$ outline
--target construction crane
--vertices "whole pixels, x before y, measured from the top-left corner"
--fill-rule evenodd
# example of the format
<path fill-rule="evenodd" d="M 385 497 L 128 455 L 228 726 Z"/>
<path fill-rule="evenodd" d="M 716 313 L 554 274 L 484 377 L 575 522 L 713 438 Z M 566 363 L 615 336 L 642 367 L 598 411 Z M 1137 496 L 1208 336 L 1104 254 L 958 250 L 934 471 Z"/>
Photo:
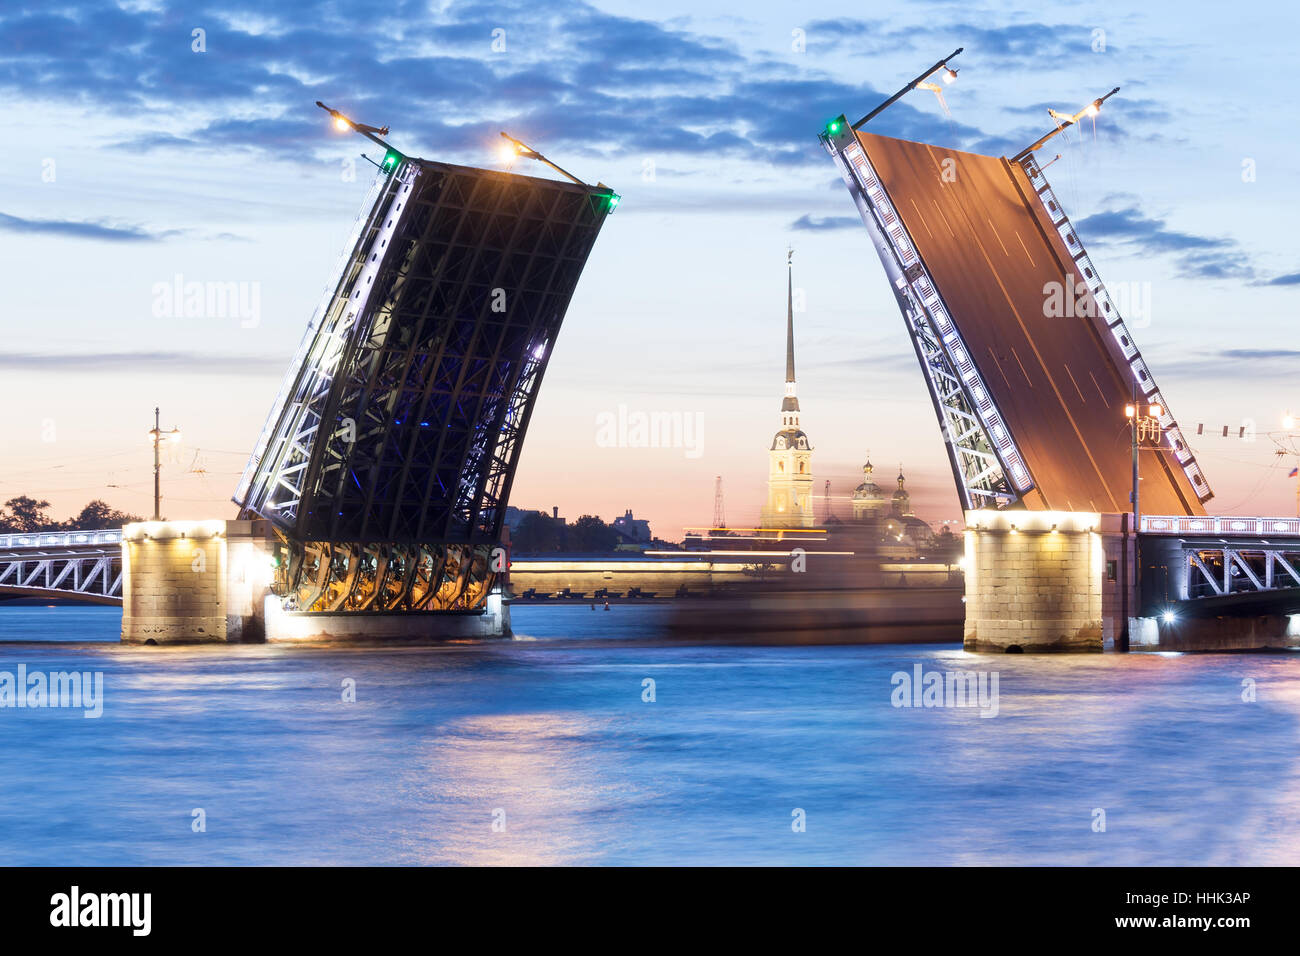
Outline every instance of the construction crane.
<path fill-rule="evenodd" d="M 713 526 L 716 529 L 724 529 L 726 526 L 722 480 L 721 476 L 716 476 L 715 481 L 715 492 Z"/>

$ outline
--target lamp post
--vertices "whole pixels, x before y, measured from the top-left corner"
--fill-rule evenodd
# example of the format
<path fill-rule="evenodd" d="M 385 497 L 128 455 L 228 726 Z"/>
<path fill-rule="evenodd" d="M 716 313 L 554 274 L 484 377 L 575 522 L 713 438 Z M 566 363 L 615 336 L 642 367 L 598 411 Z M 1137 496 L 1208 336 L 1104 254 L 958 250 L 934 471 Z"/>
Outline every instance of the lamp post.
<path fill-rule="evenodd" d="M 505 147 L 508 155 L 532 159 L 550 167 L 575 183 L 582 186 L 588 185 L 580 179 L 559 166 L 528 145 L 501 130 L 500 135 L 509 145 Z"/>
<path fill-rule="evenodd" d="M 1012 158 L 1012 162 L 1020 162 L 1053 137 L 1078 122 L 1085 117 L 1096 117 L 1105 101 L 1119 91 L 1120 87 L 1116 87 L 1102 97 L 1096 99 L 1077 113 L 1072 115 L 1064 114 L 1049 108 L 1048 112 L 1057 124 L 1055 128 Z"/>
<path fill-rule="evenodd" d="M 153 445 L 154 465 L 154 511 L 152 520 L 161 522 L 160 505 L 161 496 L 160 491 L 160 446 L 164 437 L 173 442 L 179 442 L 181 438 L 181 432 L 179 428 L 173 428 L 167 431 L 161 430 L 159 422 L 159 409 L 155 407 L 155 427 L 149 431 L 149 436 Z"/>
<path fill-rule="evenodd" d="M 964 48 L 958 48 L 945 58 L 938 61 L 878 106 L 852 125 L 852 130 L 858 130 L 869 121 L 887 108 L 907 93 L 916 88 L 923 85 L 930 76 L 942 69 L 944 83 L 952 83 L 957 78 L 957 71 L 949 66 L 948 62 L 962 52 Z M 838 133 L 837 129 L 832 129 L 831 133 Z"/>
<path fill-rule="evenodd" d="M 1292 469 L 1288 476 L 1296 478 L 1296 516 L 1300 519 L 1300 436 L 1296 432 L 1298 421 L 1296 416 L 1289 409 L 1284 415 L 1282 421 L 1283 435 L 1274 435 L 1274 442 L 1276 446 L 1276 455 L 1280 457 L 1292 456 L 1296 459 L 1297 467 Z"/>
<path fill-rule="evenodd" d="M 377 127 L 358 122 L 353 120 L 337 110 L 327 106 L 320 101 L 316 101 L 317 106 L 328 113 L 333 119 L 336 129 L 343 131 L 351 129 L 361 134 L 386 150 L 392 150 L 392 146 L 380 138 L 389 135 L 390 131 L 387 126 Z"/>
<path fill-rule="evenodd" d="M 1133 596 L 1133 612 L 1135 617 L 1141 617 L 1141 586 L 1140 529 L 1139 454 L 1141 440 L 1149 433 L 1154 436 L 1157 446 L 1162 430 L 1158 421 L 1163 414 L 1163 407 L 1156 403 L 1148 404 L 1145 415 L 1141 414 L 1140 395 L 1135 383 L 1132 403 L 1126 406 L 1125 411 L 1129 421 L 1132 455 L 1132 483 L 1131 498 L 1133 513 L 1134 553 Z"/>
<path fill-rule="evenodd" d="M 508 163 L 517 157 L 534 160 L 551 168 L 579 186 L 590 189 L 590 185 L 555 163 L 527 144 L 501 130 L 499 135 L 506 141 L 503 145 L 503 157 Z M 609 189 L 605 211 L 612 214 L 621 200 L 621 196 L 599 181 L 594 188 L 601 189 Z"/>

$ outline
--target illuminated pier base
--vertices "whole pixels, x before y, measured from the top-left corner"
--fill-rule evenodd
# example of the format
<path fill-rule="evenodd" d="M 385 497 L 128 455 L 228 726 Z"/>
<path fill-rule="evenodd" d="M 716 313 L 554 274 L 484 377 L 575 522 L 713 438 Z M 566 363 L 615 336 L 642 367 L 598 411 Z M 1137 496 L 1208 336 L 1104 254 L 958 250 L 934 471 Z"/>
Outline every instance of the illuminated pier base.
<path fill-rule="evenodd" d="M 1071 512 L 971 511 L 966 513 L 965 552 L 965 612 L 964 645 L 968 650 L 1002 652 L 1101 651 L 1107 637 L 1112 637 L 1117 622 L 1112 613 L 1115 594 L 1105 594 L 1108 583 L 1113 592 L 1119 583 L 1108 581 L 1108 570 L 1115 570 L 1107 551 L 1122 547 L 1118 516 Z"/>
<path fill-rule="evenodd" d="M 489 594 L 484 612 L 300 613 L 283 611 L 281 599 L 271 594 L 275 537 L 269 523 L 264 520 L 220 520 L 141 522 L 123 528 L 123 610 L 121 640 L 126 643 L 159 644 L 290 642 L 420 642 L 506 636 L 510 635 L 509 605 L 499 587 Z"/>
<path fill-rule="evenodd" d="M 233 521 L 217 520 L 144 522 L 129 524 L 123 530 L 123 608 L 121 640 L 128 643 L 161 644 L 260 642 L 265 639 L 264 598 L 272 579 L 270 526 L 265 521 Z"/>
<path fill-rule="evenodd" d="M 1300 614 L 1192 617 L 1176 614 L 1171 621 L 1159 616 L 1138 619 L 1132 622 L 1132 638 L 1130 649 L 1136 651 L 1207 651 L 1274 650 L 1300 648 Z"/>
<path fill-rule="evenodd" d="M 424 643 L 440 641 L 510 636 L 509 602 L 504 599 L 498 586 L 488 593 L 485 611 L 450 611 L 371 613 L 359 612 L 319 613 L 285 612 L 280 598 L 269 594 L 264 601 L 268 641 L 292 643 L 307 642 L 387 643 L 398 642 Z"/>

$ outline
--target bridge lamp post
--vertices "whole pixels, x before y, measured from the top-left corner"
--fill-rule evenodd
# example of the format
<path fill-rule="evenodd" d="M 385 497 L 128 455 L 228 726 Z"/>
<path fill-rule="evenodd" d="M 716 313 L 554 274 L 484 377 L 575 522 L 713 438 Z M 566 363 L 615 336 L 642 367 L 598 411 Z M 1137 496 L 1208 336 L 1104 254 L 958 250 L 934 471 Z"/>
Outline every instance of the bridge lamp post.
<path fill-rule="evenodd" d="M 858 121 L 852 125 L 852 130 L 858 130 L 869 121 L 913 89 L 922 87 L 940 94 L 942 89 L 926 82 L 932 75 L 941 70 L 944 84 L 950 84 L 957 79 L 957 71 L 949 66 L 948 61 L 960 54 L 964 48 L 958 48 L 946 57 L 934 64 Z M 833 135 L 840 133 L 838 120 L 831 123 L 827 130 Z M 942 104 L 942 95 L 939 100 Z"/>
<path fill-rule="evenodd" d="M 377 166 L 384 172 L 392 172 L 403 157 L 401 153 L 380 137 L 388 136 L 390 131 L 387 126 L 377 127 L 355 121 L 339 111 L 326 105 L 320 101 L 316 101 L 316 105 L 331 116 L 335 128 L 340 131 L 354 130 L 385 150 L 382 164 L 376 164 L 362 153 L 363 157 Z"/>
<path fill-rule="evenodd" d="M 1046 143 L 1050 139 L 1086 117 L 1096 117 L 1105 101 L 1119 91 L 1120 87 L 1115 87 L 1109 92 L 1093 101 L 1077 113 L 1070 115 L 1048 108 L 1049 114 L 1057 124 L 1055 128 L 1031 145 L 1012 157 L 1012 162 L 1020 162 Z"/>
<path fill-rule="evenodd" d="M 551 168 L 579 186 L 590 189 L 590 185 L 561 167 L 527 144 L 503 131 L 499 134 L 506 142 L 502 148 L 503 159 L 509 164 L 516 156 L 537 161 Z M 610 189 L 606 202 L 605 212 L 612 214 L 621 200 L 621 196 Z M 602 183 L 597 183 L 595 188 L 609 188 Z"/>
<path fill-rule="evenodd" d="M 1135 616 L 1141 616 L 1141 580 L 1140 535 L 1139 454 L 1141 440 L 1148 435 L 1159 436 L 1162 432 L 1159 421 L 1164 411 L 1160 404 L 1152 403 L 1147 406 L 1146 415 L 1141 415 L 1139 396 L 1135 387 L 1133 402 L 1125 406 L 1125 413 L 1129 423 L 1132 453 L 1132 484 L 1131 499 L 1133 511 L 1134 559 L 1133 591 Z M 1156 437 L 1157 446 L 1160 440 Z"/>
<path fill-rule="evenodd" d="M 1279 456 L 1294 455 L 1297 461 L 1297 467 L 1291 471 L 1290 476 L 1296 477 L 1296 514 L 1300 519 L 1300 452 L 1296 451 L 1298 435 L 1289 434 L 1285 440 L 1275 439 L 1276 453 Z M 1294 433 L 1298 423 L 1296 416 L 1289 409 L 1284 415 L 1282 421 L 1282 428 L 1289 433 Z"/>
<path fill-rule="evenodd" d="M 159 409 L 155 407 L 155 426 L 148 433 L 153 446 L 154 462 L 154 511 L 152 520 L 161 522 L 160 505 L 161 496 L 160 491 L 160 447 L 163 441 L 167 440 L 175 443 L 181 441 L 181 432 L 179 428 L 173 428 L 167 431 L 161 430 L 159 422 Z"/>
<path fill-rule="evenodd" d="M 536 150 L 501 130 L 500 135 L 509 144 L 506 149 L 521 157 L 538 161 L 550 167 L 578 185 L 587 186 L 588 184 L 559 166 Z"/>

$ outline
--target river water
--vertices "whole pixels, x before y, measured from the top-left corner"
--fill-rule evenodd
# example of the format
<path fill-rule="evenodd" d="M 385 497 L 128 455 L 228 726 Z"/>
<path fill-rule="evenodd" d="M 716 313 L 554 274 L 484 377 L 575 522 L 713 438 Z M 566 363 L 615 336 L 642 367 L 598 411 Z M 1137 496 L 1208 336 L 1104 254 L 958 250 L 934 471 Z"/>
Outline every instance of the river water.
<path fill-rule="evenodd" d="M 660 642 L 661 607 L 514 607 L 515 640 L 424 648 L 347 649 L 250 646 L 180 649 L 119 647 L 117 608 L 0 606 L 0 642 L 0 672 L 103 672 L 103 716 L 87 719 L 84 709 L 0 708 L 0 865 L 29 864 L 1292 864 L 1300 863 L 1300 662 L 1294 654 L 1031 656 L 972 656 L 956 645 L 792 647 L 692 646 Z M 901 675 L 914 676 L 971 669 L 997 679 L 996 707 L 902 707 Z"/>

